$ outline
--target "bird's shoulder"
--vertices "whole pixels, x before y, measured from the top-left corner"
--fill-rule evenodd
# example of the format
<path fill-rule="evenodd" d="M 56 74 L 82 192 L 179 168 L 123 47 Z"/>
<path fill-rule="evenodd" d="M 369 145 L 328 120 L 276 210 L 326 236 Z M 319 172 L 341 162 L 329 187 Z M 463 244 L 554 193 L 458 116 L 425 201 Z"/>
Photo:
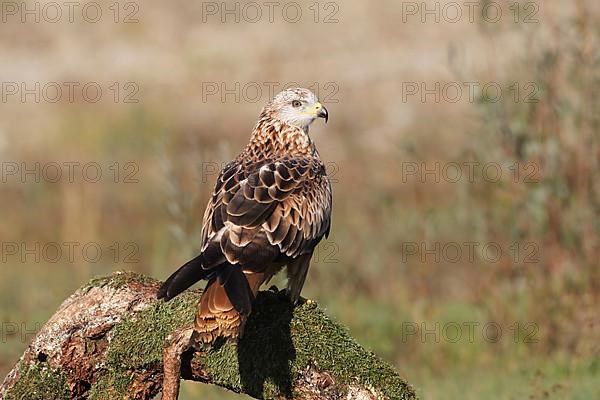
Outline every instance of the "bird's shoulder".
<path fill-rule="evenodd" d="M 312 184 L 323 182 L 329 184 L 325 166 L 318 157 L 284 156 L 257 158 L 244 157 L 242 156 L 235 159 L 225 165 L 221 171 L 215 183 L 213 197 L 228 193 L 235 193 L 242 189 L 251 197 L 253 190 L 258 188 L 271 189 L 269 193 L 262 193 L 269 194 L 272 200 L 280 200 L 293 189 L 309 189 Z M 268 201 L 267 197 L 262 198 L 258 193 L 256 200 Z"/>

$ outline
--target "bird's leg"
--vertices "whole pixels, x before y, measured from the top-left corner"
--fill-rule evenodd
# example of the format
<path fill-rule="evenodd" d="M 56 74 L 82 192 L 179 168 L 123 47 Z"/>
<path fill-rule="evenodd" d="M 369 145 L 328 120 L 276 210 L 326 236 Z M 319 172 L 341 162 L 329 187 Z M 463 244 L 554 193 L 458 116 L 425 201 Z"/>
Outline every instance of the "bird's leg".
<path fill-rule="evenodd" d="M 163 366 L 164 370 L 163 383 L 162 400 L 177 400 L 179 393 L 181 374 L 181 356 L 191 345 L 191 338 L 193 331 L 192 326 L 187 326 L 178 329 L 171 334 L 167 339 L 167 343 L 163 351 Z"/>
<path fill-rule="evenodd" d="M 292 305 L 298 305 L 300 298 L 300 294 L 305 282 L 310 264 L 312 253 L 300 257 L 290 262 L 287 267 L 288 285 L 286 290 L 287 296 Z"/>

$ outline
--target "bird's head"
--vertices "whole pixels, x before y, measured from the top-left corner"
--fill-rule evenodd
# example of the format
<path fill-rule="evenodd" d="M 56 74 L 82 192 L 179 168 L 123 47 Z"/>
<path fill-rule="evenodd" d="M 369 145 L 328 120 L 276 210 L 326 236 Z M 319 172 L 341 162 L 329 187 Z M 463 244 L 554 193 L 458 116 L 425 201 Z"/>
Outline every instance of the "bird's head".
<path fill-rule="evenodd" d="M 327 123 L 328 119 L 328 111 L 318 100 L 316 96 L 312 91 L 302 88 L 291 88 L 278 93 L 265 107 L 262 113 L 268 113 L 270 117 L 289 125 L 295 126 L 306 130 L 314 120 L 318 118 L 324 118 Z"/>

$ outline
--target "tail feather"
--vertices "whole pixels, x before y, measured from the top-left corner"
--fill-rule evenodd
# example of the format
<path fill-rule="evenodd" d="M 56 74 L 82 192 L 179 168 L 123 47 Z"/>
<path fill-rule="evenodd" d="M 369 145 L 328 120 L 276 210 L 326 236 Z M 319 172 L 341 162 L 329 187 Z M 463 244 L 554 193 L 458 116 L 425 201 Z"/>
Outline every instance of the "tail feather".
<path fill-rule="evenodd" d="M 165 281 L 158 291 L 157 298 L 169 300 L 176 296 L 201 279 L 207 279 L 208 282 L 199 302 L 195 323 L 194 340 L 198 343 L 212 343 L 219 337 L 236 338 L 242 335 L 245 322 L 251 311 L 256 294 L 265 277 L 263 273 L 244 274 L 241 266 L 227 263 L 223 263 L 214 268 L 207 269 L 203 268 L 203 256 L 199 255 L 182 266 Z"/>
<path fill-rule="evenodd" d="M 184 264 L 165 281 L 160 288 L 157 295 L 159 299 L 163 298 L 168 301 L 187 289 L 197 282 L 203 279 L 210 279 L 213 272 L 213 269 L 208 270 L 203 268 L 202 261 L 202 255 L 198 255 L 198 256 Z"/>
<path fill-rule="evenodd" d="M 247 279 L 240 266 L 230 264 L 225 267 L 223 273 L 227 277 L 223 279 L 222 284 L 227 295 L 232 304 L 238 312 L 244 316 L 248 316 L 251 311 L 252 303 L 254 299 L 254 295 L 252 292 Z"/>
<path fill-rule="evenodd" d="M 194 340 L 198 343 L 212 343 L 217 337 L 236 338 L 242 335 L 245 322 L 251 311 L 253 302 L 259 286 L 264 281 L 264 274 L 259 273 L 247 275 L 242 272 L 240 266 L 229 264 L 220 268 L 219 275 L 210 279 L 200 300 L 195 321 L 195 329 Z"/>
<path fill-rule="evenodd" d="M 225 286 L 218 278 L 212 278 L 209 281 L 202 295 L 199 303 L 194 325 L 194 341 L 198 344 L 209 344 L 214 342 L 218 337 L 231 338 L 235 338 L 239 336 L 246 318 L 240 313 L 232 303 L 226 291 Z"/>

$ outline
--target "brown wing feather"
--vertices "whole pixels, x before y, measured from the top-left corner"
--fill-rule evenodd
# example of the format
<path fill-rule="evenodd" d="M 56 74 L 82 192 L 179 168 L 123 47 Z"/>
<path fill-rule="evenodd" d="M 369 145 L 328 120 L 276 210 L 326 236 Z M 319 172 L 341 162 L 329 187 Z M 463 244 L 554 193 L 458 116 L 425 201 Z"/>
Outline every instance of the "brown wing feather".
<path fill-rule="evenodd" d="M 330 223 L 331 197 L 330 185 L 321 162 L 315 159 L 289 158 L 274 160 L 268 159 L 260 163 L 247 163 L 238 160 L 228 164 L 221 173 L 205 214 L 203 228 L 203 250 L 208 248 L 210 242 L 217 241 L 228 262 L 244 266 L 248 261 L 259 265 L 268 263 L 279 257 L 293 257 L 310 252 L 327 231 Z M 276 246 L 277 252 L 262 250 L 264 246 Z M 255 264 L 252 269 L 259 267 Z"/>

